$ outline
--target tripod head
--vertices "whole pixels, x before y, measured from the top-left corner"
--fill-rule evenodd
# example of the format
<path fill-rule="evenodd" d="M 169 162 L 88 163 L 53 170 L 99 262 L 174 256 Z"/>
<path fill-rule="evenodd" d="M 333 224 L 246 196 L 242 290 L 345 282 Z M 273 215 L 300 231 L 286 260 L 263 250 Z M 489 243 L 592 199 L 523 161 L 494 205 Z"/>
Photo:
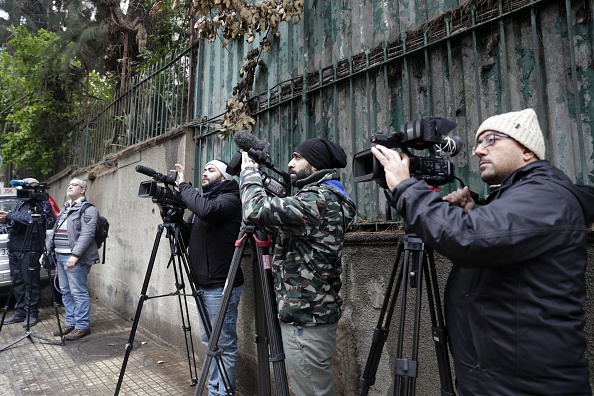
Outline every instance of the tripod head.
<path fill-rule="evenodd" d="M 183 216 L 185 209 L 179 206 L 172 205 L 168 204 L 163 204 L 165 205 L 161 205 L 161 216 L 164 223 L 174 223 L 183 222 Z"/>

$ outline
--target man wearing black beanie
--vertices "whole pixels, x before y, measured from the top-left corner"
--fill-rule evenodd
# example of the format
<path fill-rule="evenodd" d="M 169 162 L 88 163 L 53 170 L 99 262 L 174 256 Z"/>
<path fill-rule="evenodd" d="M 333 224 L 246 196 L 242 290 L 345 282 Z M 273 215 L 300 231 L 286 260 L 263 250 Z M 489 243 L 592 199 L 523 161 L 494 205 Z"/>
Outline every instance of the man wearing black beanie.
<path fill-rule="evenodd" d="M 345 191 L 334 168 L 344 168 L 347 163 L 346 154 L 340 146 L 327 140 L 316 138 L 304 141 L 296 147 L 288 167 L 290 171 L 291 183 L 300 189 L 295 196 L 282 198 L 270 196 L 265 192 L 260 174 L 256 170 L 257 166 L 244 151 L 240 185 L 244 220 L 277 235 L 272 263 L 279 316 L 287 367 L 295 395 L 334 395 L 332 358 L 336 351 L 336 328 L 341 315 L 342 299 L 340 295 L 342 265 L 341 258 L 345 232 L 356 216 L 355 204 Z"/>

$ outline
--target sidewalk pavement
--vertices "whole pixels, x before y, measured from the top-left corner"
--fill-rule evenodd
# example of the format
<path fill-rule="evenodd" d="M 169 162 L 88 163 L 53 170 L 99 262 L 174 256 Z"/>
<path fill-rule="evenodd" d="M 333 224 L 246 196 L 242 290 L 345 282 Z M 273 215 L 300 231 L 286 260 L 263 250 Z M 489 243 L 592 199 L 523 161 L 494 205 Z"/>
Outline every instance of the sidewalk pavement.
<path fill-rule="evenodd" d="M 114 395 L 121 372 L 125 353 L 125 346 L 129 340 L 132 324 L 96 301 L 92 301 L 91 334 L 79 340 L 61 342 L 59 337 L 54 337 L 50 334 L 58 328 L 56 313 L 50 302 L 50 288 L 46 287 L 42 292 L 42 302 L 39 314 L 40 321 L 27 332 L 20 323 L 4 325 L 0 328 L 0 349 L 5 348 L 0 354 L 0 396 L 51 395 L 85 396 Z M 119 393 L 123 396 L 132 395 L 154 396 L 169 395 L 194 395 L 196 387 L 191 385 L 189 364 L 185 351 L 180 352 L 145 334 L 138 329 L 134 338 L 134 346 L 130 353 Z M 64 308 L 59 306 L 60 325 L 64 326 Z M 201 365 L 198 361 L 196 376 L 200 376 Z M 9 311 L 6 318 L 13 314 Z M 16 341 L 14 345 L 6 347 Z"/>

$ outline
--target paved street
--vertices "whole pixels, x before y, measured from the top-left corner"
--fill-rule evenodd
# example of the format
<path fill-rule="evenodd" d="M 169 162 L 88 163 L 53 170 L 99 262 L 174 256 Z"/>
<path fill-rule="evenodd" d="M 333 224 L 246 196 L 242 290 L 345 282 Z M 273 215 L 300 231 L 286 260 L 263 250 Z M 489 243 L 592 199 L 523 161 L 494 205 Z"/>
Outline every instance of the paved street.
<path fill-rule="evenodd" d="M 79 340 L 61 343 L 59 338 L 51 336 L 51 332 L 57 329 L 57 316 L 50 302 L 49 286 L 43 290 L 43 305 L 40 311 L 40 322 L 31 328 L 30 334 L 19 324 L 3 325 L 0 329 L 0 348 L 6 348 L 0 354 L 0 396 L 27 395 L 90 395 L 114 395 L 121 371 L 125 353 L 125 347 L 131 331 L 131 323 L 115 314 L 97 302 L 92 301 L 92 334 Z M 138 330 L 135 337 L 133 349 L 130 354 L 119 395 L 194 395 L 195 387 L 191 386 L 189 366 L 185 353 L 180 353 Z M 59 307 L 60 324 L 64 324 L 63 307 Z M 6 302 L 4 297 L 1 302 L 3 308 Z M 201 365 L 196 372 L 200 375 Z M 5 316 L 13 315 L 11 310 Z"/>

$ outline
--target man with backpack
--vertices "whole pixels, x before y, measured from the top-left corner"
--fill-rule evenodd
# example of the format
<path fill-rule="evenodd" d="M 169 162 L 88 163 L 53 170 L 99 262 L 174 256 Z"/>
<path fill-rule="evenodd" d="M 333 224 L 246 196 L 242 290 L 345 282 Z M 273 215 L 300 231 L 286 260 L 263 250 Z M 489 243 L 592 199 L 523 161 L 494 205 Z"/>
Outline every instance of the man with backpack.
<path fill-rule="evenodd" d="M 54 336 L 63 336 L 67 340 L 77 340 L 90 334 L 90 298 L 88 290 L 88 275 L 93 264 L 99 263 L 98 245 L 95 241 L 96 226 L 99 218 L 99 214 L 96 208 L 86 200 L 87 181 L 75 178 L 69 182 L 67 190 L 68 201 L 64 205 L 59 214 L 53 232 L 48 232 L 46 240 L 47 251 L 55 260 L 56 270 L 66 314 L 64 327 L 53 332 Z"/>

